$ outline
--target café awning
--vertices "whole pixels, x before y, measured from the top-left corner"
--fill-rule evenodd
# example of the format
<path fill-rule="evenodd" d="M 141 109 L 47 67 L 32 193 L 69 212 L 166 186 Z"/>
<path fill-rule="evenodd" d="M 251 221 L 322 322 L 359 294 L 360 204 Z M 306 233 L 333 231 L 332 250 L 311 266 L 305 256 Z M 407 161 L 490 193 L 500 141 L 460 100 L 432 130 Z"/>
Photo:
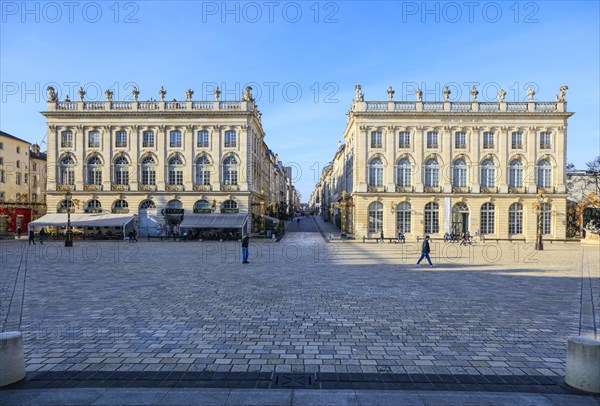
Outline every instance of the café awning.
<path fill-rule="evenodd" d="M 122 227 L 133 221 L 135 216 L 131 214 L 101 213 L 94 214 L 90 213 L 72 213 L 70 217 L 71 227 Z M 47 214 L 40 218 L 27 224 L 29 228 L 36 227 L 67 227 L 67 213 L 54 213 L 52 214 Z"/>
<path fill-rule="evenodd" d="M 195 213 L 191 214 L 185 214 L 180 227 L 184 229 L 213 229 L 234 228 L 238 229 L 244 227 L 248 218 L 248 214 L 240 214 L 204 213 Z"/>

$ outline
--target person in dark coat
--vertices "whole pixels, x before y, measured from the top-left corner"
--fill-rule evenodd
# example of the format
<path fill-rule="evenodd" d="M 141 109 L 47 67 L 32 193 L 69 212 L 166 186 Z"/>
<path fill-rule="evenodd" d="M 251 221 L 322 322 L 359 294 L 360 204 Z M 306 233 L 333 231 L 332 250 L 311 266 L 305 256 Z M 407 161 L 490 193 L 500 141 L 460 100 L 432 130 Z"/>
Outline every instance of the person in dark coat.
<path fill-rule="evenodd" d="M 249 263 L 248 259 L 249 255 L 249 237 L 247 233 L 242 239 L 242 259 L 243 259 L 242 263 L 247 264 Z"/>
<path fill-rule="evenodd" d="M 40 244 L 42 244 L 42 246 L 44 242 L 46 237 L 46 232 L 44 228 L 42 228 L 39 233 L 39 236 Z"/>
<path fill-rule="evenodd" d="M 421 257 L 419 259 L 417 263 L 417 266 L 419 266 L 421 261 L 425 258 L 426 258 L 429 263 L 430 267 L 433 267 L 432 260 L 431 262 L 430 255 L 430 248 L 429 239 L 431 238 L 427 235 L 423 241 Z"/>
<path fill-rule="evenodd" d="M 35 235 L 33 230 L 30 230 L 29 233 L 29 239 L 28 244 L 30 245 L 32 242 L 35 246 Z"/>

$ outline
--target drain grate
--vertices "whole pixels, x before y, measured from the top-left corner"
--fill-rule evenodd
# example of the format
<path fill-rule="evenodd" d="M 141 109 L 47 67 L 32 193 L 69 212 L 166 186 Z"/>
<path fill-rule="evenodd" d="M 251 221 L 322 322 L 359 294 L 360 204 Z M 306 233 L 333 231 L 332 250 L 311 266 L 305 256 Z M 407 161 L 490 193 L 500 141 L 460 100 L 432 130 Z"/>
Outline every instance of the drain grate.
<path fill-rule="evenodd" d="M 316 388 L 316 374 L 306 373 L 275 373 L 272 378 L 271 387 L 274 388 Z"/>

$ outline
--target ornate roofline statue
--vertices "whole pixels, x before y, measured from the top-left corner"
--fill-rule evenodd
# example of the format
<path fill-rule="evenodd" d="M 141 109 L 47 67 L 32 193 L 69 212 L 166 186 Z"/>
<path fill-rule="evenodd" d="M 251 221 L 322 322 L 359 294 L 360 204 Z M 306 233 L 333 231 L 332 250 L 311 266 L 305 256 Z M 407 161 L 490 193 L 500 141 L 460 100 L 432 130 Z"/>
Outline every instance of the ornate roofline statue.
<path fill-rule="evenodd" d="M 251 93 L 252 87 L 250 86 L 246 86 L 245 88 L 245 92 L 242 97 L 242 101 L 250 102 L 255 100 L 254 99 Z"/>
<path fill-rule="evenodd" d="M 47 87 L 48 98 L 48 102 L 54 102 L 58 101 L 58 96 L 56 92 L 54 87 L 50 86 Z"/>
<path fill-rule="evenodd" d="M 81 86 L 78 92 L 80 99 L 83 103 L 84 100 L 84 96 L 85 98 L 86 93 L 83 89 Z"/>
<path fill-rule="evenodd" d="M 478 94 L 479 94 L 478 90 L 477 90 L 475 85 L 474 84 L 470 92 L 471 96 L 473 100 L 474 103 L 477 99 Z"/>
<path fill-rule="evenodd" d="M 362 88 L 360 84 L 356 84 L 358 85 L 355 85 L 355 94 L 354 101 L 359 102 L 363 102 L 364 100 L 364 96 L 362 92 Z"/>
<path fill-rule="evenodd" d="M 194 91 L 192 89 L 188 89 L 186 92 L 186 101 L 191 101 L 192 99 L 192 95 L 193 97 Z"/>
<path fill-rule="evenodd" d="M 417 98 L 418 103 L 419 102 L 422 102 L 422 98 L 423 94 L 422 90 L 419 88 L 417 88 L 416 92 L 415 90 L 415 94 Z"/>
<path fill-rule="evenodd" d="M 505 92 L 502 88 L 497 95 L 499 103 L 500 102 L 504 102 L 506 94 L 506 90 Z"/>
<path fill-rule="evenodd" d="M 167 93 L 167 92 L 162 85 L 160 89 L 159 90 L 160 101 L 164 101 L 165 97 Z"/>
<path fill-rule="evenodd" d="M 568 90 L 568 86 L 564 85 L 559 88 L 560 92 L 556 99 L 558 103 L 559 102 L 565 102 L 566 100 L 566 91 Z"/>
<path fill-rule="evenodd" d="M 213 93 L 215 98 L 215 101 L 219 101 L 221 93 L 221 92 L 218 86 L 214 89 Z"/>
<path fill-rule="evenodd" d="M 395 92 L 392 87 L 393 86 L 389 86 L 388 90 L 387 91 L 388 96 L 389 100 L 389 101 L 393 101 L 393 99 Z"/>
<path fill-rule="evenodd" d="M 448 86 L 446 85 L 444 88 L 443 92 L 444 98 L 445 101 L 449 101 L 449 97 L 451 93 Z"/>
<path fill-rule="evenodd" d="M 107 101 L 112 101 L 113 93 L 113 91 L 109 89 L 108 88 L 105 92 L 105 94 Z"/>
<path fill-rule="evenodd" d="M 133 90 L 132 91 L 132 95 L 135 101 L 137 102 L 138 100 L 139 93 L 140 93 L 137 87 L 138 86 L 134 86 Z"/>
<path fill-rule="evenodd" d="M 533 87 L 529 87 L 528 92 L 528 97 L 529 101 L 533 101 L 533 99 L 536 93 Z"/>

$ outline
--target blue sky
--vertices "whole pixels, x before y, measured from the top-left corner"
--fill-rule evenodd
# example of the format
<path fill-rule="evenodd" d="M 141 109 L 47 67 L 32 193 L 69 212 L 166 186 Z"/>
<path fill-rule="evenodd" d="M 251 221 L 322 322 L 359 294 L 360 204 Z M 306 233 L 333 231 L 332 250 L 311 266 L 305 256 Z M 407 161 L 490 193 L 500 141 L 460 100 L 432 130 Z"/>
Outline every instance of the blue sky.
<path fill-rule="evenodd" d="M 77 99 L 76 89 L 85 86 L 91 99 L 104 99 L 97 91 L 112 87 L 119 99 L 127 98 L 134 83 L 141 89 L 140 99 L 157 98 L 160 85 L 168 91 L 167 98 L 183 99 L 186 88 L 195 89 L 194 99 L 212 99 L 211 86 L 217 82 L 229 100 L 251 83 L 262 114 L 267 143 L 283 162 L 301 169 L 295 180 L 305 202 L 312 190 L 319 171 L 331 159 L 341 137 L 356 83 L 361 83 L 367 100 L 387 100 L 386 87 L 394 86 L 396 100 L 414 100 L 413 85 L 420 84 L 427 100 L 440 100 L 444 84 L 455 83 L 453 97 L 467 101 L 471 81 L 479 83 L 480 98 L 494 100 L 499 85 L 507 91 L 507 101 L 526 99 L 526 89 L 533 84 L 537 90 L 537 100 L 553 100 L 562 84 L 568 85 L 568 109 L 577 113 L 570 119 L 568 131 L 568 160 L 581 168 L 600 153 L 600 14 L 598 1 L 492 2 L 310 1 L 204 2 L 200 1 L 78 2 L 39 2 L 3 1 L 0 34 L 1 130 L 40 144 L 45 134 L 44 118 L 38 112 L 45 109 L 45 86 L 54 82 L 62 99 L 69 90 L 71 99 Z"/>

